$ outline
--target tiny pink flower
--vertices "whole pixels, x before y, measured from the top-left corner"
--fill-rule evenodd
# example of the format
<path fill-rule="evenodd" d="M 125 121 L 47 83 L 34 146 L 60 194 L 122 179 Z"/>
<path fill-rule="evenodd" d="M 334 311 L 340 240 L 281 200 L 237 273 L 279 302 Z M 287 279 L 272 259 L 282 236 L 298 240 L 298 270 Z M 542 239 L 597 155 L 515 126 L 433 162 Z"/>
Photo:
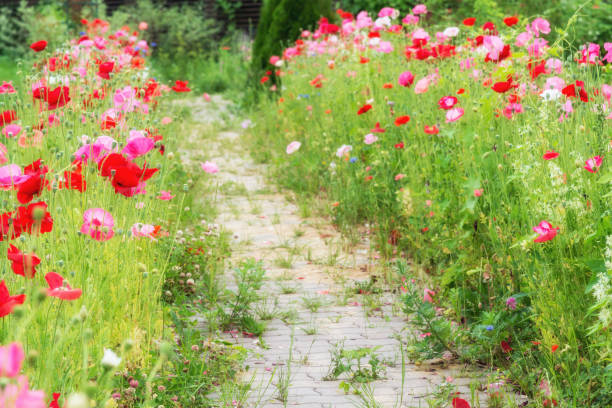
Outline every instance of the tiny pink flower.
<path fill-rule="evenodd" d="M 172 118 L 166 116 L 161 119 L 161 123 L 164 125 L 170 124 L 173 121 Z"/>
<path fill-rule="evenodd" d="M 433 303 L 433 299 L 432 296 L 435 296 L 435 292 L 427 288 L 424 288 L 424 290 L 423 301 L 426 302 Z"/>
<path fill-rule="evenodd" d="M 483 189 L 474 189 L 473 193 L 475 197 L 481 197 L 484 191 Z"/>
<path fill-rule="evenodd" d="M 160 194 L 157 198 L 161 200 L 170 200 L 174 198 L 175 196 L 176 195 L 172 195 L 171 192 L 163 190 L 162 191 L 161 189 Z"/>
<path fill-rule="evenodd" d="M 396 181 L 400 180 L 405 177 L 406 177 L 406 175 L 402 173 L 400 173 L 398 174 L 394 177 L 395 182 Z"/>

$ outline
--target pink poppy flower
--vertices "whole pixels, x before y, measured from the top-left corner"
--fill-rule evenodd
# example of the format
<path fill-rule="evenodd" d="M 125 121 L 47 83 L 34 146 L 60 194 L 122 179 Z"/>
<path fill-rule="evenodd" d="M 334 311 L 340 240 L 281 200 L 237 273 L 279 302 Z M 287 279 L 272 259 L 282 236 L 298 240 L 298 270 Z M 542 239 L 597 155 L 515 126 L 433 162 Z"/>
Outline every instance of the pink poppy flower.
<path fill-rule="evenodd" d="M 394 177 L 395 182 L 396 181 L 400 180 L 405 177 L 406 177 L 406 175 L 402 173 L 400 173 L 398 174 Z"/>
<path fill-rule="evenodd" d="M 174 198 L 175 196 L 176 195 L 172 195 L 171 192 L 163 190 L 162 191 L 161 189 L 160 194 L 157 198 L 161 200 L 170 200 Z"/>
<path fill-rule="evenodd" d="M 207 173 L 212 174 L 217 173 L 219 170 L 218 166 L 214 163 L 209 161 L 204 162 L 206 163 L 201 163 L 201 166 L 203 170 Z"/>
<path fill-rule="evenodd" d="M 8 162 L 7 151 L 7 149 L 5 145 L 1 143 L 0 144 L 0 164 L 4 164 L 4 163 Z"/>
<path fill-rule="evenodd" d="M 110 213 L 100 208 L 92 208 L 85 211 L 83 215 L 83 223 L 80 230 L 81 233 L 89 235 L 94 239 L 98 241 L 106 241 L 110 239 L 114 236 L 114 232 L 113 228 L 114 224 L 114 219 Z"/>
<path fill-rule="evenodd" d="M 16 124 L 8 124 L 10 125 L 6 125 L 2 130 L 2 134 L 6 137 L 9 138 L 13 137 L 18 136 L 21 131 L 22 131 L 22 127 L 20 125 Z"/>
<path fill-rule="evenodd" d="M 155 226 L 153 225 L 148 224 L 136 223 L 131 227 L 131 231 L 134 237 L 147 237 L 151 239 L 151 240 L 155 240 L 154 233 L 155 235 Z"/>
<path fill-rule="evenodd" d="M 28 180 L 30 176 L 22 174 L 22 169 L 18 165 L 14 164 L 4 166 L 0 167 L 0 189 L 10 189 Z"/>
<path fill-rule="evenodd" d="M 412 85 L 414 81 L 414 75 L 409 71 L 405 71 L 400 74 L 400 75 L 398 79 L 398 82 L 401 86 L 408 87 Z"/>
<path fill-rule="evenodd" d="M 587 160 L 586 160 L 584 168 L 588 171 L 592 173 L 596 173 L 601 165 L 602 165 L 603 158 L 600 156 L 595 156 L 591 158 Z"/>
<path fill-rule="evenodd" d="M 545 34 L 549 34 L 550 32 L 550 25 L 548 21 L 542 18 L 537 17 L 532 23 L 530 27 L 528 24 L 527 29 L 529 30 L 537 37 L 539 37 L 540 33 Z"/>
<path fill-rule="evenodd" d="M 368 133 L 370 134 L 366 134 L 364 138 L 364 143 L 368 145 L 370 145 L 374 143 L 378 140 L 378 137 L 372 133 Z"/>
<path fill-rule="evenodd" d="M 121 152 L 125 155 L 131 160 L 138 157 L 144 155 L 153 149 L 155 144 L 153 140 L 147 137 L 141 136 L 137 136 L 130 139 L 126 145 Z"/>
<path fill-rule="evenodd" d="M 446 123 L 449 123 L 454 122 L 461 118 L 464 114 L 464 109 L 462 108 L 455 108 L 448 110 L 446 114 Z"/>
<path fill-rule="evenodd" d="M 543 159 L 546 160 L 551 160 L 557 158 L 559 155 L 559 153 L 554 151 L 545 151 L 547 152 L 543 155 Z"/>
<path fill-rule="evenodd" d="M 49 287 L 47 291 L 47 295 L 52 297 L 56 297 L 62 300 L 66 300 L 68 301 L 75 300 L 81 297 L 82 293 L 82 289 L 73 289 L 62 276 L 55 272 L 50 272 L 45 275 L 45 279 L 48 283 Z"/>
<path fill-rule="evenodd" d="M 402 19 L 402 23 L 408 25 L 414 25 L 418 24 L 419 20 L 419 17 L 412 14 L 408 14 Z"/>
<path fill-rule="evenodd" d="M 205 93 L 204 92 L 203 97 L 206 102 L 210 102 L 211 100 L 211 98 L 209 94 L 208 93 Z"/>
<path fill-rule="evenodd" d="M 553 228 L 549 222 L 545 221 L 541 221 L 538 226 L 533 227 L 533 231 L 539 235 L 534 239 L 534 242 L 540 243 L 549 241 L 553 239 L 557 234 L 560 228 Z"/>
<path fill-rule="evenodd" d="M 433 299 L 432 296 L 435 296 L 435 292 L 427 288 L 424 288 L 424 290 L 423 301 L 426 302 L 433 303 Z"/>
<path fill-rule="evenodd" d="M 289 143 L 286 148 L 286 153 L 288 154 L 292 154 L 296 152 L 301 147 L 301 143 L 298 141 L 294 141 L 290 143 Z"/>
<path fill-rule="evenodd" d="M 0 94 L 9 94 L 16 93 L 11 81 L 8 82 L 4 81 L 3 82 L 0 86 Z"/>
<path fill-rule="evenodd" d="M 12 378 L 19 375 L 25 355 L 21 346 L 19 343 L 14 342 L 7 346 L 0 346 L 0 377 L 7 377 Z"/>
<path fill-rule="evenodd" d="M 10 383 L 0 390 L 0 400 L 3 404 L 0 407 L 5 408 L 46 408 L 45 395 L 44 391 L 38 390 L 30 390 L 27 377 L 23 376 L 19 376 L 16 383 Z"/>
<path fill-rule="evenodd" d="M 172 118 L 165 116 L 167 117 L 163 117 L 161 120 L 162 125 L 166 125 L 172 123 Z"/>
<path fill-rule="evenodd" d="M 426 5 L 422 4 L 417 4 L 419 5 L 414 6 L 412 10 L 412 13 L 415 15 L 427 14 L 427 9 Z"/>
<path fill-rule="evenodd" d="M 475 197 L 481 197 L 484 191 L 483 189 L 474 189 L 473 193 Z"/>

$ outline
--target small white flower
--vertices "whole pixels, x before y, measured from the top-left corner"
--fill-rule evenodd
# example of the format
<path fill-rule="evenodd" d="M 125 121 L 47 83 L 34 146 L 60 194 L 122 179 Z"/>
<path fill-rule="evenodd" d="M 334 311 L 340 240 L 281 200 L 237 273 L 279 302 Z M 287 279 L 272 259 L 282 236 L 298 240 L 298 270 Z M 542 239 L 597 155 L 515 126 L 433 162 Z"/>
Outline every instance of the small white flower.
<path fill-rule="evenodd" d="M 459 30 L 460 31 L 458 27 L 447 27 L 443 32 L 443 34 L 447 37 L 455 37 L 459 34 Z"/>
<path fill-rule="evenodd" d="M 88 398 L 85 394 L 81 393 L 74 393 L 69 396 L 66 402 L 66 407 L 69 408 L 89 408 L 89 402 Z"/>
<path fill-rule="evenodd" d="M 115 352 L 110 349 L 105 348 L 103 357 L 101 361 L 101 364 L 106 367 L 111 368 L 115 368 L 121 363 L 121 359 Z"/>

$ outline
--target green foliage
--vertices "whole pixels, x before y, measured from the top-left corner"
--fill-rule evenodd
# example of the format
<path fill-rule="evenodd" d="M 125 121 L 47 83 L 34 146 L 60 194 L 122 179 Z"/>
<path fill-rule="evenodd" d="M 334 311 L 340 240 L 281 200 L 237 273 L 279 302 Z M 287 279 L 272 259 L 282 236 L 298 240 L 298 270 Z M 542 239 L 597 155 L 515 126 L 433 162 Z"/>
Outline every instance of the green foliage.
<path fill-rule="evenodd" d="M 284 46 L 298 38 L 302 30 L 309 29 L 323 16 L 331 18 L 332 14 L 331 0 L 316 0 L 301 2 L 290 0 L 266 0 L 262 8 L 261 15 L 253 50 L 253 70 L 257 74 L 270 67 L 268 61 L 271 55 L 280 55 Z"/>
<path fill-rule="evenodd" d="M 345 349 L 342 341 L 333 346 L 331 353 L 331 363 L 328 374 L 323 379 L 327 381 L 334 381 L 344 375 L 349 381 L 359 383 L 367 383 L 382 378 L 386 370 L 385 366 L 376 352 L 381 347 L 363 347 L 355 349 Z"/>
<path fill-rule="evenodd" d="M 67 18 L 60 3 L 45 0 L 35 7 L 22 0 L 17 8 L 5 7 L 0 6 L 0 55 L 18 57 L 30 52 L 29 45 L 37 40 L 47 40 L 49 49 L 54 49 L 63 45 L 68 38 L 69 29 L 67 23 Z"/>

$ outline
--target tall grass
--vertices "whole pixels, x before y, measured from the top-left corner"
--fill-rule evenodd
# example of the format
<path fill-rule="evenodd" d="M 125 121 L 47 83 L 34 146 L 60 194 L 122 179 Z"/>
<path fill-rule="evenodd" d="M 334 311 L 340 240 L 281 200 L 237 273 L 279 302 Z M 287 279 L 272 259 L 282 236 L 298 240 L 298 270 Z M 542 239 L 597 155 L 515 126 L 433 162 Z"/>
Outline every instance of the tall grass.
<path fill-rule="evenodd" d="M 595 296 L 590 288 L 609 274 L 610 248 L 605 239 L 612 234 L 610 215 L 610 87 L 610 65 L 575 63 L 582 56 L 551 43 L 540 56 L 530 56 L 525 48 L 514 45 L 517 36 L 530 21 L 523 19 L 510 29 L 501 21 L 494 21 L 499 34 L 482 30 L 480 21 L 472 27 L 456 22 L 461 34 L 443 41 L 455 47 L 449 58 L 406 58 L 406 48 L 417 49 L 411 38 L 419 27 L 384 25 L 376 30 L 366 21 L 361 29 L 328 35 L 320 27 L 317 39 L 308 36 L 287 51 L 279 69 L 283 83 L 279 88 L 261 87 L 269 94 L 256 109 L 250 139 L 256 158 L 273 164 L 275 180 L 304 197 L 323 194 L 329 201 L 329 211 L 340 225 L 374 223 L 378 247 L 385 255 L 410 258 L 426 272 L 428 285 L 434 284 L 436 304 L 447 308 L 458 332 L 466 333 L 474 344 L 461 344 L 457 353 L 466 358 L 505 366 L 515 382 L 541 404 L 553 398 L 568 406 L 610 406 L 612 342 L 609 313 L 610 287 L 603 285 Z M 501 63 L 484 62 L 489 50 L 472 39 L 492 35 L 511 47 L 511 56 Z M 543 94 L 547 80 L 555 75 L 563 79 L 563 87 L 583 80 L 589 102 L 557 92 Z M 438 104 L 444 96 L 455 96 L 465 115 L 450 124 Z M 533 227 L 544 220 L 561 229 L 551 241 L 537 242 Z M 536 76 L 533 66 L 554 58 L 563 67 L 557 74 L 550 67 Z M 517 86 L 502 94 L 492 90 L 492 86 L 511 77 Z M 603 164 L 592 173 L 585 169 L 587 159 L 603 155 Z M 409 71 L 416 77 L 412 86 L 401 86 L 397 81 L 403 71 Z M 416 93 L 418 82 L 429 75 L 431 80 L 425 92 Z M 299 150 L 289 155 L 284 150 L 293 140 L 301 143 Z M 560 153 L 557 159 L 544 160 L 543 155 L 550 149 Z M 427 48 L 436 44 L 436 33 L 430 30 Z M 409 123 L 397 125 L 397 117 L 410 115 Z M 371 145 L 364 141 L 368 133 L 378 137 Z M 372 133 L 377 121 L 386 133 Z M 425 127 L 437 126 L 438 134 L 426 133 Z M 385 52 L 378 47 L 385 42 L 393 49 Z M 373 106 L 369 112 L 357 113 L 366 104 Z M 484 327 L 491 325 L 491 333 L 479 336 Z M 550 383 L 551 393 L 543 392 L 541 385 Z M 507 111 L 510 105 L 523 112 Z M 346 28 L 356 24 L 345 19 Z M 352 150 L 339 148 L 348 144 Z"/>

